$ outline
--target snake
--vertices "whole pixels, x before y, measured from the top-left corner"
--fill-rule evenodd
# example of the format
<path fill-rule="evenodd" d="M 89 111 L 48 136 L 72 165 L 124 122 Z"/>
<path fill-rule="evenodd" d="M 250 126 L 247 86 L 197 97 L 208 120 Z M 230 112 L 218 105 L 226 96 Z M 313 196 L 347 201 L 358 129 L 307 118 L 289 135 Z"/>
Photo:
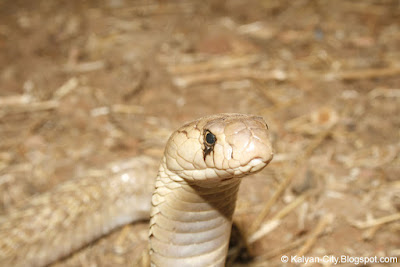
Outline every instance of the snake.
<path fill-rule="evenodd" d="M 233 113 L 223 113 L 204 117 L 185 124 L 173 133 L 168 139 L 155 181 L 147 173 L 151 165 L 144 157 L 134 158 L 135 172 L 131 175 L 111 175 L 107 177 L 91 176 L 67 181 L 49 191 L 33 197 L 30 201 L 0 217 L 0 266 L 45 266 L 65 257 L 122 225 L 149 218 L 149 251 L 151 266 L 224 266 L 227 254 L 238 189 L 243 178 L 251 174 L 261 171 L 274 158 L 267 124 L 261 116 Z"/>

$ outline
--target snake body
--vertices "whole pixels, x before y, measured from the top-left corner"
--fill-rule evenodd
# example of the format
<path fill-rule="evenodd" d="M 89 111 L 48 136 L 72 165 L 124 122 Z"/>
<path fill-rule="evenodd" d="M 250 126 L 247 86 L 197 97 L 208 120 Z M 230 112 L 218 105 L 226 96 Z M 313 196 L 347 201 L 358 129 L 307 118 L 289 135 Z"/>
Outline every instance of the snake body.
<path fill-rule="evenodd" d="M 224 266 L 228 247 L 232 223 L 232 216 L 235 208 L 236 198 L 241 178 L 247 175 L 262 170 L 272 159 L 272 151 L 268 136 L 268 127 L 261 117 L 238 114 L 220 114 L 203 118 L 187 124 L 172 134 L 167 144 L 156 182 L 156 188 L 152 198 L 152 207 L 150 225 L 150 250 L 151 262 L 153 266 Z"/>
<path fill-rule="evenodd" d="M 153 164 L 140 157 L 134 159 L 135 164 L 133 173 L 124 175 L 112 174 L 106 178 L 98 177 L 87 177 L 69 181 L 44 194 L 32 198 L 27 204 L 0 217 L 0 266 L 45 266 L 69 254 L 121 225 L 151 217 L 150 222 L 150 247 L 151 265 L 156 266 L 223 266 L 225 262 L 237 192 L 242 177 L 260 170 L 266 166 L 273 157 L 266 124 L 262 118 L 250 115 L 232 114 L 220 114 L 201 118 L 185 125 L 172 134 L 167 144 L 155 184 L 155 189 L 152 198 L 150 187 L 154 186 L 148 174 Z"/>
<path fill-rule="evenodd" d="M 101 176 L 89 175 L 81 179 L 71 179 L 50 191 L 34 197 L 25 205 L 9 212 L 4 216 L 0 217 L 0 266 L 20 267 L 35 266 L 45 266 L 68 255 L 109 232 L 119 226 L 132 222 L 149 218 L 150 210 L 151 193 L 154 186 L 154 180 L 148 177 L 149 173 L 153 173 L 157 163 L 146 157 L 136 157 L 132 161 L 114 164 L 109 166 L 111 170 L 106 177 Z"/>

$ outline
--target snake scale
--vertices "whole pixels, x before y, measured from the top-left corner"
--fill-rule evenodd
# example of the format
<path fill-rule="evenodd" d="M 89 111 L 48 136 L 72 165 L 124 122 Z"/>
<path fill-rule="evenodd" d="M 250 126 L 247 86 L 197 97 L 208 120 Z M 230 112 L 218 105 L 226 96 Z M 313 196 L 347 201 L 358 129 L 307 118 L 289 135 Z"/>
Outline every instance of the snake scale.
<path fill-rule="evenodd" d="M 34 197 L 23 206 L 0 217 L 0 266 L 44 266 L 70 254 L 119 226 L 139 220 L 150 218 L 149 245 L 151 266 L 224 266 L 229 241 L 236 198 L 241 178 L 261 170 L 272 160 L 273 154 L 268 135 L 268 127 L 262 117 L 232 113 L 224 113 L 205 117 L 186 124 L 172 134 L 167 143 L 155 183 L 155 189 L 153 193 L 148 188 L 150 177 L 146 177 L 151 164 L 141 157 L 135 159 L 137 172 L 131 175 L 111 175 L 107 177 L 87 177 L 68 181 L 48 192 Z"/>

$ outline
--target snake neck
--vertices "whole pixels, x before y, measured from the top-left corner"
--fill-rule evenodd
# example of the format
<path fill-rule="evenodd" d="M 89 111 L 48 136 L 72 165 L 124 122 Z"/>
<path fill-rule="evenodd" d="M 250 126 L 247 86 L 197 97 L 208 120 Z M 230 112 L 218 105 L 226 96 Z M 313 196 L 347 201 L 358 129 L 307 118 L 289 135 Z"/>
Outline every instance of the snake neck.
<path fill-rule="evenodd" d="M 224 266 L 229 243 L 232 224 L 232 218 L 235 206 L 240 180 L 233 179 L 222 184 L 211 188 L 200 187 L 190 183 L 166 169 L 165 158 L 160 167 L 159 174 L 156 181 L 156 188 L 153 194 L 150 227 L 150 253 L 152 266 Z"/>

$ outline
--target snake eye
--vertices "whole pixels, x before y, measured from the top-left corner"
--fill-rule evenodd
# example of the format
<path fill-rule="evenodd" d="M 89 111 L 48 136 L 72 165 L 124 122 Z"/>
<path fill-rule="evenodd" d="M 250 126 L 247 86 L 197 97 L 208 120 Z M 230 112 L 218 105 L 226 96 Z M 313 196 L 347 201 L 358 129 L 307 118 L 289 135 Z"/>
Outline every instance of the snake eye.
<path fill-rule="evenodd" d="M 203 157 L 205 161 L 207 155 L 208 155 L 213 151 L 214 147 L 215 144 L 217 139 L 215 135 L 208 130 L 205 130 L 204 133 L 204 140 Z"/>
<path fill-rule="evenodd" d="M 207 131 L 205 136 L 205 140 L 207 145 L 212 146 L 215 144 L 216 140 L 216 138 L 214 134 L 213 134 L 209 131 Z"/>

